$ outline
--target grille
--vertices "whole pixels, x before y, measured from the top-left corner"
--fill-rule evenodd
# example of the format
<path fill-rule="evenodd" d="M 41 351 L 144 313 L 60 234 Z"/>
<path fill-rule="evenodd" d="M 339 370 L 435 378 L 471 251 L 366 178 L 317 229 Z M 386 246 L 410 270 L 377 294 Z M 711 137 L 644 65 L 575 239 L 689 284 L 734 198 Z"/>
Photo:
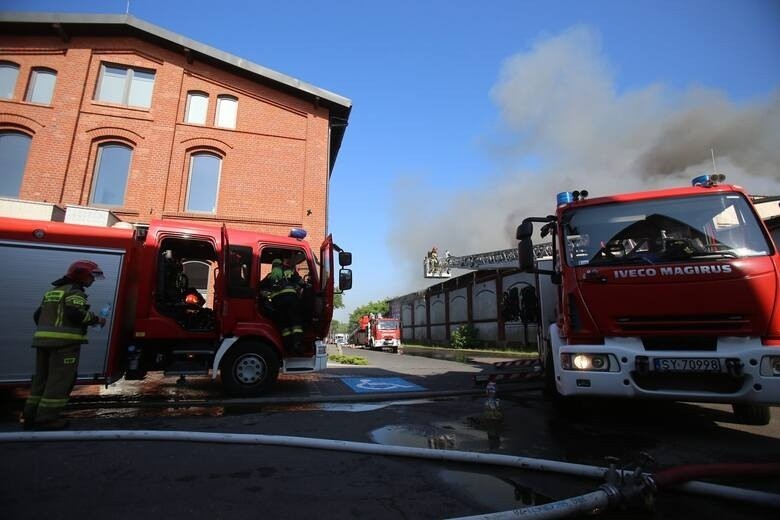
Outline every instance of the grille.
<path fill-rule="evenodd" d="M 743 331 L 750 332 L 750 320 L 741 315 L 690 315 L 688 316 L 625 316 L 616 318 L 615 325 L 617 330 L 627 333 L 646 332 L 702 331 L 711 332 L 715 330 L 735 332 Z"/>
<path fill-rule="evenodd" d="M 674 336 L 663 336 L 641 337 L 645 351 L 680 351 L 684 350 L 703 351 L 715 351 L 717 348 L 717 336 L 696 336 L 676 335 Z"/>

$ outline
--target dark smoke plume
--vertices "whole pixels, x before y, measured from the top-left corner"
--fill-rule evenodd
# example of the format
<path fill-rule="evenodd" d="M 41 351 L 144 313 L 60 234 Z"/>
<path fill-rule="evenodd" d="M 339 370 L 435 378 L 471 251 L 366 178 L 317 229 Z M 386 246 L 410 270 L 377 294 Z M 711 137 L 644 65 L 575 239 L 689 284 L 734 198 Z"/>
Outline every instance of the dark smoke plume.
<path fill-rule="evenodd" d="M 438 187 L 427 185 L 419 177 L 402 179 L 396 187 L 401 206 L 390 240 L 399 260 L 409 267 L 405 290 L 415 290 L 423 285 L 420 265 L 425 252 L 433 245 L 458 255 L 515 247 L 514 230 L 524 217 L 552 213 L 556 192 L 585 188 L 594 196 L 687 184 L 692 177 L 713 170 L 711 150 L 715 153 L 718 172 L 727 174 L 727 180 L 758 194 L 780 194 L 780 91 L 748 103 L 734 103 L 720 91 L 699 87 L 678 93 L 658 84 L 627 92 L 616 92 L 609 65 L 601 52 L 598 34 L 586 27 L 575 27 L 557 36 L 540 41 L 530 50 L 507 59 L 491 94 L 500 111 L 507 132 L 495 164 L 513 163 L 484 180 L 483 188 L 443 197 Z M 426 209 L 432 200 L 438 203 L 433 209 Z"/>

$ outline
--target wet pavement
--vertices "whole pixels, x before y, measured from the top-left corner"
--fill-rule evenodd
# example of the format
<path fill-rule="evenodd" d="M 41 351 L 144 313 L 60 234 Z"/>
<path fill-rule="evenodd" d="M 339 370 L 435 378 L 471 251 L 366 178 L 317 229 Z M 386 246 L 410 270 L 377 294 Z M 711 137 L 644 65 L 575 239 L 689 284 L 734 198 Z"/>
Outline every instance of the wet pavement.
<path fill-rule="evenodd" d="M 467 363 L 348 349 L 345 354 L 367 357 L 370 366 L 334 366 L 319 374 L 284 376 L 271 396 L 243 407 L 227 401 L 207 406 L 152 406 L 70 409 L 73 430 L 141 430 L 252 434 L 366 443 L 376 445 L 508 455 L 603 466 L 605 456 L 616 456 L 629 468 L 645 451 L 656 459 L 654 470 L 675 465 L 723 462 L 780 462 L 780 422 L 776 408 L 771 426 L 755 427 L 736 424 L 725 406 L 628 402 L 586 405 L 565 413 L 551 406 L 530 383 L 518 391 L 499 385 L 499 419 L 486 413 L 487 397 L 473 376 L 491 368 L 490 362 L 471 359 Z M 470 464 L 300 447 L 118 440 L 106 441 L 0 443 L 2 475 L 14 475 L 0 487 L 0 510 L 5 518 L 136 518 L 140 515 L 165 515 L 166 519 L 255 517 L 264 518 L 447 518 L 500 511 L 566 498 L 595 489 L 601 481 L 556 473 L 530 471 L 488 464 Z M 151 402 L 161 399 L 221 400 L 220 385 L 208 378 L 190 378 L 183 387 L 173 378 L 152 378 L 144 383 L 128 382 L 108 387 L 81 387 L 73 401 L 119 397 Z M 684 519 L 703 517 L 745 519 L 774 518 L 776 511 L 710 497 L 666 492 L 658 496 L 655 514 L 642 513 L 643 518 Z M 778 479 L 741 479 L 721 480 L 725 484 L 776 492 L 780 487 Z M 424 389 L 417 392 L 360 393 L 362 380 L 369 390 L 408 383 Z M 18 426 L 5 416 L 0 431 L 18 431 Z M 636 518 L 639 513 L 618 511 L 605 518 Z"/>

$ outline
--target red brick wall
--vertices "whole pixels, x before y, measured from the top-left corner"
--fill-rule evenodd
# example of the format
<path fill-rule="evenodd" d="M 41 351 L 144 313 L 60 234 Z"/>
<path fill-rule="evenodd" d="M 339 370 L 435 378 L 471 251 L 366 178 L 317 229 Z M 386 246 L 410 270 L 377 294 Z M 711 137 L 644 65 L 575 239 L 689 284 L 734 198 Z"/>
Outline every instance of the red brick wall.
<path fill-rule="evenodd" d="M 309 233 L 309 240 L 317 246 L 327 230 L 328 148 L 328 109 L 201 62 L 188 63 L 183 55 L 136 38 L 75 37 L 66 43 L 56 37 L 16 37 L 0 35 L 0 61 L 9 61 L 21 66 L 12 100 L 0 100 L 0 130 L 20 130 L 33 136 L 19 199 L 83 205 L 89 205 L 98 145 L 107 141 L 121 141 L 133 149 L 124 206 L 110 208 L 125 221 L 146 222 L 153 218 L 177 218 L 210 223 L 223 221 L 236 228 L 284 234 L 293 226 L 303 226 Z M 102 62 L 155 70 L 151 109 L 123 107 L 93 100 L 101 66 Z M 185 212 L 190 153 L 206 150 L 223 158 L 215 216 Z M 51 106 L 41 106 L 23 101 L 32 67 L 47 67 L 58 72 Z M 204 91 L 210 96 L 206 125 L 184 124 L 188 91 Z M 238 98 L 237 128 L 224 129 L 213 126 L 218 94 Z"/>

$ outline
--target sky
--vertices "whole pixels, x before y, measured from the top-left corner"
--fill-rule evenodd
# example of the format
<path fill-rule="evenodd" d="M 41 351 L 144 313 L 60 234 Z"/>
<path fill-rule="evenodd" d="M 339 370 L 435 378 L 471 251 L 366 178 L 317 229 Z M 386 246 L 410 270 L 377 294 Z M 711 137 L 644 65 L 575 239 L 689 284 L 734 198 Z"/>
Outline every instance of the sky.
<path fill-rule="evenodd" d="M 345 309 L 335 311 L 335 318 L 343 322 L 355 307 L 422 289 L 433 282 L 422 277 L 422 259 L 432 246 L 460 255 L 515 247 L 514 230 L 524 217 L 545 215 L 553 211 L 556 192 L 586 188 L 592 196 L 687 184 L 693 176 L 712 170 L 712 149 L 718 171 L 753 194 L 780 195 L 780 0 L 482 0 L 296 0 L 274 1 L 130 0 L 129 12 L 137 18 L 350 99 L 354 106 L 331 179 L 329 230 L 340 247 L 353 253 L 353 289 L 344 294 Z M 128 0 L 0 0 L 1 10 L 122 14 L 128 9 Z"/>

